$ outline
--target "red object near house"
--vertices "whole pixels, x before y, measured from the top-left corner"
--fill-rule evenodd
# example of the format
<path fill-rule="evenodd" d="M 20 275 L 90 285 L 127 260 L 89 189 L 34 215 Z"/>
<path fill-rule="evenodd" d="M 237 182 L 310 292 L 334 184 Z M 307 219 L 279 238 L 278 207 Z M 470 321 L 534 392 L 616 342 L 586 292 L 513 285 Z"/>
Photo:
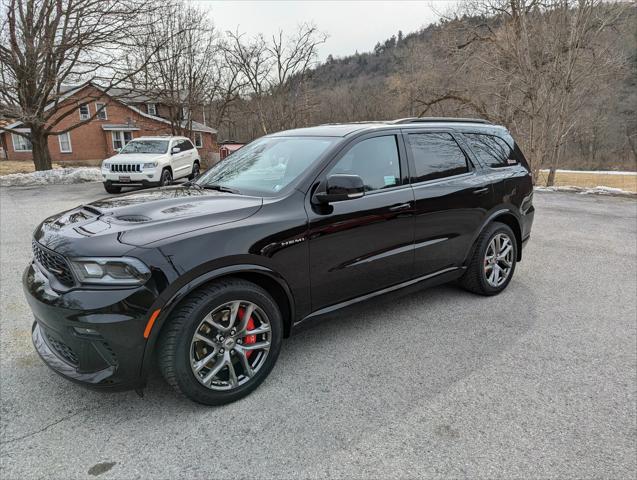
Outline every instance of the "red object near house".
<path fill-rule="evenodd" d="M 225 143 L 220 146 L 219 150 L 220 160 L 224 159 L 225 158 L 232 153 L 244 146 L 244 144 L 234 143 Z"/>
<path fill-rule="evenodd" d="M 166 106 L 154 102 L 148 97 L 139 95 L 126 97 L 115 92 L 104 92 L 98 87 L 89 83 L 76 87 L 70 88 L 58 100 L 57 106 L 51 105 L 63 114 L 77 106 L 76 110 L 56 124 L 55 131 L 62 131 L 83 120 L 87 122 L 65 133 L 49 136 L 48 145 L 52 162 L 62 164 L 66 162 L 76 163 L 98 164 L 104 159 L 115 155 L 118 150 L 135 137 L 180 134 L 172 132 L 171 122 L 161 116 L 169 114 Z M 209 165 L 215 163 L 218 157 L 217 130 L 194 120 L 197 116 L 193 114 L 191 123 L 192 139 L 203 161 Z M 6 131 L 0 133 L 0 144 L 6 149 L 5 158 L 9 160 L 32 160 L 31 144 L 27 138 Z M 29 129 L 22 129 L 20 121 L 3 127 L 27 133 Z"/>

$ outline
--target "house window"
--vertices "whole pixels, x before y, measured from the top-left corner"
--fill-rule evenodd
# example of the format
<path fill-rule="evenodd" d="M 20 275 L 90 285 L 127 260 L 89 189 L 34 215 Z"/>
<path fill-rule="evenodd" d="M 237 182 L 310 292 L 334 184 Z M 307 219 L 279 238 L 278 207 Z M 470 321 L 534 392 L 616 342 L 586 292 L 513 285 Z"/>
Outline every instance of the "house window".
<path fill-rule="evenodd" d="M 113 150 L 118 150 L 122 148 L 129 142 L 132 140 L 132 132 L 128 131 L 112 131 L 112 138 Z"/>
<path fill-rule="evenodd" d="M 68 132 L 58 135 L 58 139 L 61 153 L 71 153 L 72 151 L 71 141 L 69 132 Z"/>
<path fill-rule="evenodd" d="M 32 150 L 32 144 L 30 140 L 22 136 L 18 135 L 12 133 L 12 140 L 14 151 L 19 152 L 27 152 Z"/>
<path fill-rule="evenodd" d="M 147 104 L 147 113 L 151 115 L 155 116 L 157 115 L 157 111 L 156 104 L 152 103 L 148 103 L 150 104 Z"/>
<path fill-rule="evenodd" d="M 80 120 L 87 120 L 90 118 L 90 114 L 89 105 L 88 104 L 80 106 L 79 110 Z"/>
<path fill-rule="evenodd" d="M 202 148 L 203 146 L 203 138 L 201 133 L 199 132 L 194 132 L 194 143 L 196 148 Z"/>
<path fill-rule="evenodd" d="M 188 119 L 190 115 L 190 111 L 188 107 L 182 107 L 181 113 L 182 115 L 182 119 L 186 120 L 187 119 Z"/>
<path fill-rule="evenodd" d="M 107 120 L 107 115 L 106 104 L 104 103 L 96 103 L 97 118 L 101 120 Z M 102 109 L 101 111 L 99 110 Z"/>

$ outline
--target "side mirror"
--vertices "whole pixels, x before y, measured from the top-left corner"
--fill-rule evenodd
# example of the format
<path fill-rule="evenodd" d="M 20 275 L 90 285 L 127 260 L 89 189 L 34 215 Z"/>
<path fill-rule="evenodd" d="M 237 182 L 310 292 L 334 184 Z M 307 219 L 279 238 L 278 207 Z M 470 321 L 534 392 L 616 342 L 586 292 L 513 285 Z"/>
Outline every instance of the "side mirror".
<path fill-rule="evenodd" d="M 329 176 L 325 183 L 325 191 L 316 193 L 315 198 L 317 202 L 324 204 L 359 198 L 363 197 L 365 193 L 364 184 L 360 176 L 356 175 L 342 174 L 337 174 Z"/>
<path fill-rule="evenodd" d="M 171 151 L 171 154 L 176 154 L 181 152 L 179 151 L 181 151 L 179 147 L 173 147 Z"/>

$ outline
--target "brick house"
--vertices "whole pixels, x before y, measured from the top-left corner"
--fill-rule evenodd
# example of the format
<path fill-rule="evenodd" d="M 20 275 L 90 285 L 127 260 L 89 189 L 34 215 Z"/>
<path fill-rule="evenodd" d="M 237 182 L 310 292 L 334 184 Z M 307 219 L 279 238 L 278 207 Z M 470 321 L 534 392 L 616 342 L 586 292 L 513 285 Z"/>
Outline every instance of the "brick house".
<path fill-rule="evenodd" d="M 51 135 L 47 141 L 52 162 L 62 164 L 66 162 L 74 164 L 82 163 L 97 164 L 102 160 L 111 156 L 133 138 L 151 135 L 171 135 L 171 122 L 160 115 L 168 109 L 144 96 L 120 96 L 114 91 L 109 94 L 90 84 L 68 89 L 58 102 L 57 109 L 62 113 L 77 105 L 76 111 L 72 112 L 55 127 L 57 131 L 63 130 L 79 121 L 93 118 L 89 121 L 66 133 L 59 135 Z M 205 164 L 210 165 L 219 159 L 216 130 L 193 119 L 197 116 L 191 113 L 193 118 L 192 125 L 192 140 Z M 5 158 L 9 160 L 32 160 L 30 142 L 23 137 L 7 132 L 0 132 L 0 144 L 5 148 Z M 4 127 L 29 132 L 20 128 L 20 121 Z M 95 116 L 100 107 L 105 107 L 99 114 Z"/>

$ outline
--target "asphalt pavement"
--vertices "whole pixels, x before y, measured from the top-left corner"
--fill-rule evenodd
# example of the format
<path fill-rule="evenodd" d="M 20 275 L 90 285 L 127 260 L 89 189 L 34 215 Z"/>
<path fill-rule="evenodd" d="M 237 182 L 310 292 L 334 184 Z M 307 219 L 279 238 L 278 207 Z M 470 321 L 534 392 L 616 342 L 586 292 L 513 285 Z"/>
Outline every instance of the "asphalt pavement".
<path fill-rule="evenodd" d="M 132 392 L 102 394 L 65 381 L 43 365 L 30 343 L 31 314 L 22 294 L 21 275 L 31 256 L 30 238 L 34 228 L 45 216 L 104 196 L 101 184 L 0 188 L 0 478 L 5 479 L 58 478 L 459 478 L 634 478 L 637 473 L 637 200 L 558 193 L 536 193 L 536 218 L 530 242 L 506 292 L 488 299 L 448 286 L 378 299 L 343 311 L 285 341 L 279 360 L 269 378 L 252 395 L 231 405 L 212 409 L 178 397 L 155 372 L 142 399 Z"/>

